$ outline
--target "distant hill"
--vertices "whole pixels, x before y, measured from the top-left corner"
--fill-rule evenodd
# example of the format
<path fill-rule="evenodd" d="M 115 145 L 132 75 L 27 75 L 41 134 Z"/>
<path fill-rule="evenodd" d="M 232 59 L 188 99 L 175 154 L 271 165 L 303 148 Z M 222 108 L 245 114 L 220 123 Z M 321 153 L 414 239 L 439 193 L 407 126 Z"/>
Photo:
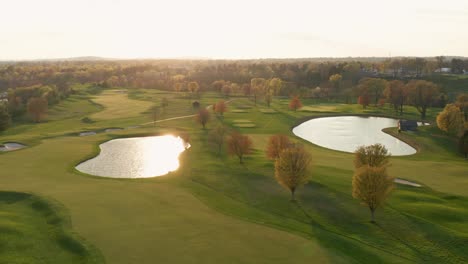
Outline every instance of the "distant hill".
<path fill-rule="evenodd" d="M 176 60 L 181 61 L 185 60 L 198 61 L 206 61 L 210 60 L 219 61 L 241 61 L 250 62 L 254 61 L 273 62 L 299 62 L 297 61 L 306 62 L 343 62 L 350 61 L 373 62 L 379 62 L 391 59 L 416 58 L 414 56 L 410 56 L 404 57 L 405 56 L 385 57 L 319 57 L 287 58 L 265 58 L 231 59 L 214 58 L 204 57 L 194 57 L 188 56 L 168 58 L 108 58 L 96 56 L 80 56 L 82 57 L 58 58 L 45 59 L 23 60 L 10 60 L 0 61 L 0 64 L 6 64 L 22 62 L 49 62 L 72 61 L 126 61 L 130 60 L 143 61 L 165 61 Z M 449 61 L 454 58 L 468 60 L 468 57 L 458 56 L 444 56 L 445 60 Z M 428 60 L 436 60 L 436 57 L 418 57 Z"/>

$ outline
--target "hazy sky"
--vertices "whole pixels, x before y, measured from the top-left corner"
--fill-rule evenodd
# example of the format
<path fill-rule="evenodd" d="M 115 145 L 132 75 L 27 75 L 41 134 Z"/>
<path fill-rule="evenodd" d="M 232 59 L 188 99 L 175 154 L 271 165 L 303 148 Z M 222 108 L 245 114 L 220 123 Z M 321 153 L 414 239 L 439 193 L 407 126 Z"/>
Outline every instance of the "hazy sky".
<path fill-rule="evenodd" d="M 77 0 L 0 0 L 0 60 L 51 58 L 86 56 L 97 56 L 118 58 L 197 57 L 226 58 L 257 58 L 314 57 L 381 56 L 422 56 L 453 55 L 468 56 L 468 0 L 394 0 L 388 1 L 366 0 L 324 0 L 320 1 L 308 0 L 229 0 Z"/>

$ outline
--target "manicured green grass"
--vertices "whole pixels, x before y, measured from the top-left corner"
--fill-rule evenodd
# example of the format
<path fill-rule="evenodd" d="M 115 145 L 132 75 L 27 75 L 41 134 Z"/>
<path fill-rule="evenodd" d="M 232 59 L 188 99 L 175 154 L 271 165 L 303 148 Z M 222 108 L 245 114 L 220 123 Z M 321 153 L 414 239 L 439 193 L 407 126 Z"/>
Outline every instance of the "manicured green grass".
<path fill-rule="evenodd" d="M 102 257 L 96 249 L 86 243 L 71 232 L 70 227 L 69 219 L 61 206 L 30 194 L 14 192 L 0 192 L 0 263 L 98 263 L 103 261 Z"/>
<path fill-rule="evenodd" d="M 105 109 L 90 116 L 91 119 L 102 120 L 107 120 L 111 119 L 132 117 L 137 116 L 146 111 L 153 105 L 149 102 L 129 99 L 127 94 L 120 92 L 123 90 L 108 90 L 92 99 L 94 103 L 101 105 Z"/>
<path fill-rule="evenodd" d="M 431 125 L 413 133 L 404 133 L 397 135 L 418 146 L 419 152 L 411 156 L 391 158 L 390 173 L 396 177 L 417 181 L 425 186 L 420 188 L 398 185 L 386 206 L 377 211 L 377 224 L 370 224 L 368 210 L 351 197 L 351 179 L 353 172 L 352 155 L 318 147 L 294 136 L 290 130 L 301 119 L 329 114 L 327 109 L 346 114 L 366 114 L 393 115 L 391 107 L 362 109 L 359 105 L 314 104 L 306 99 L 303 103 L 305 107 L 324 111 L 295 112 L 288 110 L 288 100 L 274 100 L 271 107 L 277 114 L 267 115 L 261 111 L 267 107 L 260 102 L 256 107 L 250 100 L 235 97 L 227 107 L 235 110 L 243 106 L 250 106 L 248 113 L 226 112 L 223 118 L 211 119 L 205 131 L 191 118 L 171 120 L 139 128 L 85 137 L 73 136 L 67 132 L 110 127 L 124 127 L 150 121 L 143 109 L 118 116 L 109 112 L 114 106 L 108 105 L 103 112 L 59 116 L 62 110 L 50 114 L 51 121 L 43 124 L 18 126 L 17 133 L 8 132 L 0 135 L 0 142 L 13 141 L 32 141 L 31 147 L 13 152 L 0 154 L 0 189 L 22 192 L 31 192 L 57 200 L 67 208 L 73 224 L 73 231 L 100 250 L 108 263 L 338 263 L 462 263 L 468 261 L 468 253 L 465 249 L 468 241 L 468 198 L 467 179 L 468 163 L 455 153 L 453 142 Z M 151 135 L 181 131 L 189 133 L 191 148 L 181 156 L 181 169 L 167 176 L 135 180 L 108 179 L 83 175 L 72 168 L 81 161 L 97 154 L 99 143 L 117 136 Z M 264 154 L 269 135 L 283 133 L 295 141 L 303 143 L 313 157 L 310 183 L 298 190 L 298 203 L 289 202 L 289 193 L 275 182 L 273 164 Z M 250 135 L 254 144 L 253 154 L 246 156 L 244 164 L 239 164 L 237 157 L 228 157 L 224 150 L 219 156 L 209 143 L 209 131 L 215 127 L 218 121 Z M 164 114 L 166 118 L 193 114 L 190 99 L 176 93 L 151 90 L 137 90 L 115 100 L 123 107 L 135 102 L 157 104 L 164 95 L 170 101 Z M 207 93 L 198 99 L 203 106 L 212 104 L 220 99 L 219 95 Z M 64 110 L 83 104 L 95 107 L 84 97 L 65 106 Z M 418 117 L 417 112 L 406 106 L 405 118 Z M 95 123 L 83 124 L 80 120 L 86 116 L 96 119 Z M 234 124 L 255 124 L 256 128 L 235 128 Z M 428 118 L 433 119 L 437 110 L 431 109 Z M 100 120 L 95 116 L 114 116 Z M 10 239 L 20 241 L 22 236 L 15 236 Z M 14 249 L 9 254 L 20 254 Z M 34 222 L 26 225 L 33 229 Z M 396 133 L 394 129 L 388 129 L 389 133 Z M 100 263 L 87 259 L 89 263 Z"/>

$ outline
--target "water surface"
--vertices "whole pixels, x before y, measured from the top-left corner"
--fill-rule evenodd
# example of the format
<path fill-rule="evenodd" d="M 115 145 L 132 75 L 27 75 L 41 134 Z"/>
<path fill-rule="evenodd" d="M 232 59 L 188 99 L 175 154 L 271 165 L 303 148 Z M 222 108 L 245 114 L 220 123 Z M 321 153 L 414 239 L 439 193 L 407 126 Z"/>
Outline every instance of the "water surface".
<path fill-rule="evenodd" d="M 26 147 L 25 145 L 18 143 L 12 142 L 8 142 L 6 143 L 0 144 L 0 151 L 4 152 L 9 151 L 11 151 L 19 149 Z"/>
<path fill-rule="evenodd" d="M 382 129 L 389 127 L 397 127 L 398 120 L 389 118 L 377 117 L 338 116 L 340 117 L 332 117 L 316 118 L 303 123 L 293 129 L 294 134 L 310 142 L 323 147 L 336 150 L 348 152 L 354 152 L 359 146 L 366 145 L 370 145 L 378 143 L 383 144 L 393 156 L 397 156 L 410 155 L 416 153 L 415 149 L 401 140 L 382 132 Z"/>
<path fill-rule="evenodd" d="M 179 168 L 179 156 L 189 145 L 179 137 L 168 135 L 162 136 L 117 139 L 111 140 L 100 145 L 101 153 L 94 158 L 79 164 L 76 168 L 80 171 L 89 174 L 98 176 L 118 178 L 144 178 L 165 175 Z"/>

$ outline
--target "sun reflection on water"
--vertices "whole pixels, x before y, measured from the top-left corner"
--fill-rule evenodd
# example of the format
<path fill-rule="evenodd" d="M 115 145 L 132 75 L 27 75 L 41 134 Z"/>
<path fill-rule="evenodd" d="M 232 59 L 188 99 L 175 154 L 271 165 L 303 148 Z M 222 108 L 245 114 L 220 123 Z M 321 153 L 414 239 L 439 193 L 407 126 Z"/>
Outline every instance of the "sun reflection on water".
<path fill-rule="evenodd" d="M 144 178 L 165 175 L 178 169 L 180 165 L 179 161 L 179 157 L 182 152 L 190 146 L 189 144 L 184 142 L 180 137 L 176 137 L 172 135 L 167 135 L 163 136 L 117 139 L 109 141 L 100 145 L 101 149 L 101 153 L 96 157 L 80 164 L 76 168 L 80 171 L 90 174 L 99 176 L 121 178 Z"/>

